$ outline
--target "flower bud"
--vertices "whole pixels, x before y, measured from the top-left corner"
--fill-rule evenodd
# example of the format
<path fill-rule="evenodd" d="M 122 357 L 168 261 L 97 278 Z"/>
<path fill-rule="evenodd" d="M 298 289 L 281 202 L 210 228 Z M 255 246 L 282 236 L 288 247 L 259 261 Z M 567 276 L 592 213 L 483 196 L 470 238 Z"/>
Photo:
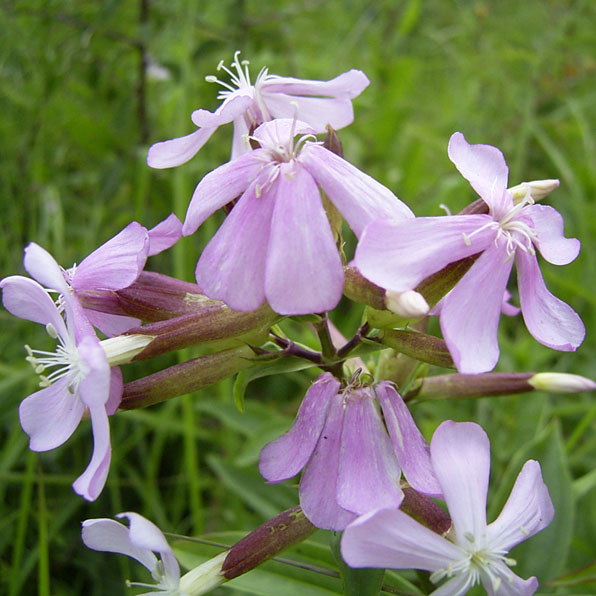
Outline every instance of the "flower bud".
<path fill-rule="evenodd" d="M 180 578 L 179 589 L 181 593 L 196 596 L 208 593 L 227 580 L 222 574 L 222 565 L 227 556 L 229 551 L 224 551 L 215 557 L 196 567 Z"/>
<path fill-rule="evenodd" d="M 117 366 L 131 362 L 136 356 L 144 350 L 146 346 L 154 340 L 155 336 L 144 334 L 132 334 L 130 335 L 122 335 L 115 337 L 106 339 L 101 341 L 100 345 L 103 349 L 106 355 L 110 367 Z"/>
<path fill-rule="evenodd" d="M 513 199 L 516 204 L 523 200 L 529 193 L 534 201 L 540 201 L 559 187 L 560 183 L 559 179 L 547 179 L 528 182 L 523 182 L 507 190 L 513 195 Z"/>
<path fill-rule="evenodd" d="M 380 341 L 385 345 L 399 352 L 416 359 L 431 364 L 448 368 L 454 368 L 454 364 L 444 340 L 421 332 L 405 330 L 392 330 L 388 329 L 382 331 L 379 335 Z"/>
<path fill-rule="evenodd" d="M 398 315 L 407 319 L 418 319 L 428 314 L 429 306 L 424 297 L 419 293 L 413 290 L 402 292 L 397 292 L 386 290 L 385 302 L 387 309 Z"/>
<path fill-rule="evenodd" d="M 366 279 L 362 275 L 356 267 L 348 266 L 344 266 L 344 287 L 343 292 L 349 299 L 372 307 L 378 310 L 385 310 L 385 290 Z"/>
<path fill-rule="evenodd" d="M 537 390 L 556 393 L 576 393 L 588 391 L 592 391 L 596 389 L 596 383 L 589 379 L 579 375 L 564 373 L 537 373 L 528 379 L 528 383 Z"/>

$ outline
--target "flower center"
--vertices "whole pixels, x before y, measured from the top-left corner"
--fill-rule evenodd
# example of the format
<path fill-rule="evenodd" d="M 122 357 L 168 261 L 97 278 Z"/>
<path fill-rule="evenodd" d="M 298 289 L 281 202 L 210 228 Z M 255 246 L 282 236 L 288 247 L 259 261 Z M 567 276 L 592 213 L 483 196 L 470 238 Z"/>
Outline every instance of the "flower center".
<path fill-rule="evenodd" d="M 69 377 L 68 390 L 74 394 L 78 389 L 79 384 L 88 372 L 88 367 L 81 357 L 75 344 L 70 337 L 65 341 L 57 332 L 54 326 L 50 322 L 46 327 L 47 334 L 54 339 L 58 339 L 58 343 L 55 352 L 51 352 L 31 349 L 27 344 L 25 348 L 28 354 L 26 358 L 40 378 L 40 386 L 45 388 L 63 377 Z M 49 369 L 54 369 L 48 374 L 43 374 Z"/>
<path fill-rule="evenodd" d="M 269 75 L 267 67 L 263 67 L 259 72 L 254 85 L 252 85 L 248 67 L 250 63 L 246 60 L 239 60 L 240 51 L 234 52 L 234 60 L 228 68 L 222 59 L 217 66 L 217 71 L 223 70 L 230 78 L 230 83 L 221 80 L 214 75 L 209 75 L 205 77 L 206 82 L 215 83 L 225 88 L 218 93 L 217 99 L 226 100 L 232 96 L 240 90 L 251 95 L 256 102 L 260 114 L 255 114 L 250 110 L 247 112 L 253 126 L 272 119 L 263 100 L 260 92 L 260 88 L 263 82 L 277 77 L 274 75 Z"/>
<path fill-rule="evenodd" d="M 468 546 L 461 548 L 462 558 L 457 561 L 450 562 L 447 567 L 439 569 L 431 574 L 430 579 L 434 584 L 446 577 L 450 578 L 458 575 L 466 575 L 466 581 L 458 593 L 452 596 L 459 596 L 464 594 L 472 587 L 480 582 L 482 577 L 489 580 L 495 593 L 503 581 L 513 582 L 513 574 L 505 570 L 509 567 L 516 565 L 516 561 L 505 556 L 505 553 L 490 550 L 486 547 L 477 548 L 475 544 L 475 537 L 469 533 L 465 535 Z M 503 567 L 503 562 L 507 567 Z"/>
<path fill-rule="evenodd" d="M 470 234 L 462 233 L 464 241 L 468 247 L 471 243 L 471 238 L 475 235 L 488 228 L 496 231 L 495 242 L 496 245 L 500 238 L 504 238 L 507 255 L 507 260 L 514 258 L 516 250 L 519 249 L 532 255 L 536 255 L 533 243 L 537 241 L 537 235 L 531 226 L 518 218 L 518 216 L 525 206 L 533 204 L 535 202 L 530 193 L 530 189 L 528 187 L 525 197 L 516 204 L 498 220 L 496 219 L 482 226 Z"/>

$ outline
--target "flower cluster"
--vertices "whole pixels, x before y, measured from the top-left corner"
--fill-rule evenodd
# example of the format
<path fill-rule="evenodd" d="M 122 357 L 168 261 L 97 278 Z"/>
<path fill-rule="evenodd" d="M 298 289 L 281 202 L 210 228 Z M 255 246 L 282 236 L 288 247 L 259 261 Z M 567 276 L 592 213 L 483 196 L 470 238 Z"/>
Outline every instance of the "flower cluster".
<path fill-rule="evenodd" d="M 72 487 L 88 501 L 98 498 L 106 481 L 111 457 L 109 418 L 118 410 L 145 406 L 199 389 L 249 368 L 249 378 L 318 366 L 320 373 L 309 387 L 290 430 L 261 449 L 259 471 L 267 483 L 280 483 L 302 473 L 298 494 L 301 507 L 282 512 L 280 524 L 293 530 L 280 537 L 273 526 L 260 527 L 228 551 L 181 577 L 179 564 L 160 529 L 136 513 L 124 513 L 131 527 L 106 518 L 83 522 L 83 541 L 90 549 L 127 554 L 148 568 L 155 582 L 148 593 L 187 596 L 203 593 L 257 565 L 319 528 L 344 531 L 340 549 L 348 566 L 426 570 L 432 583 L 447 581 L 432 593 L 436 596 L 461 596 L 479 582 L 494 596 L 531 595 L 538 588 L 537 578 L 523 580 L 513 573 L 509 549 L 548 526 L 555 512 L 537 461 L 526 462 L 498 519 L 487 525 L 486 508 L 490 462 L 488 435 L 475 423 L 440 423 L 429 446 L 410 411 L 410 400 L 501 395 L 533 391 L 576 392 L 596 389 L 596 383 L 575 375 L 547 373 L 490 373 L 499 360 L 498 327 L 501 312 L 515 317 L 521 310 L 527 329 L 538 342 L 556 350 L 573 351 L 584 341 L 585 329 L 575 310 L 548 292 L 538 265 L 537 252 L 554 265 L 570 264 L 579 254 L 580 241 L 563 236 L 563 218 L 554 208 L 536 203 L 559 185 L 555 179 L 508 187 L 508 167 L 500 150 L 489 145 L 469 144 L 460 131 L 452 135 L 447 150 L 450 159 L 481 199 L 458 215 L 418 218 L 392 191 L 339 156 L 336 131 L 353 121 L 352 102 L 370 83 L 363 73 L 354 69 L 325 82 L 270 75 L 265 67 L 252 83 L 247 65 L 236 52 L 232 66 L 219 65 L 232 82 L 207 77 L 223 87 L 216 111 L 195 110 L 191 117 L 198 130 L 186 136 L 157 143 L 149 149 L 147 163 L 154 168 L 176 167 L 193 157 L 221 124 L 234 123 L 231 160 L 208 173 L 195 187 L 183 224 L 173 214 L 150 230 L 134 221 L 76 265 L 63 269 L 46 250 L 32 242 L 25 248 L 24 267 L 32 278 L 11 275 L 0 282 L 4 307 L 13 315 L 42 324 L 57 345 L 54 352 L 26 347 L 27 358 L 40 378 L 41 389 L 23 400 L 18 414 L 33 451 L 49 451 L 66 442 L 86 415 L 91 419 L 94 444 L 91 462 Z M 224 207 L 227 217 L 197 259 L 196 284 L 144 270 L 147 259 L 197 231 L 210 216 Z M 124 384 L 120 365 L 201 344 L 202 355 Z M 361 326 L 352 339 L 345 340 L 326 315 L 345 297 L 367 306 Z M 287 335 L 302 323 L 317 336 L 319 351 Z M 349 266 L 342 234 L 342 217 L 355 235 L 357 243 Z M 506 284 L 516 263 L 520 308 L 514 305 Z M 454 374 L 428 376 L 422 362 L 458 369 Z M 438 316 L 442 338 L 426 334 L 428 318 Z M 434 500 L 445 499 L 448 515 Z M 370 370 L 358 357 L 370 356 Z"/>

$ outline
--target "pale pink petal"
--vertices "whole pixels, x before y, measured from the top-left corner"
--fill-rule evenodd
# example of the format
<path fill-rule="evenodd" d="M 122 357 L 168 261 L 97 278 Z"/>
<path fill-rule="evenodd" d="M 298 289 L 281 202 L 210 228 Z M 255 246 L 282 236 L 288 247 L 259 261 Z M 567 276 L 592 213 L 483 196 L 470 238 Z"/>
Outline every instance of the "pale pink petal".
<path fill-rule="evenodd" d="M 75 290 L 92 289 L 106 289 L 117 290 L 127 287 L 133 283 L 143 269 L 146 261 L 149 247 L 149 237 L 146 229 L 137 222 L 132 222 L 116 235 L 87 256 L 75 269 L 72 275 L 71 285 Z"/>
<path fill-rule="evenodd" d="M 341 542 L 341 552 L 344 559 L 351 567 L 365 567 L 403 569 L 420 569 L 430 571 L 436 571 L 442 568 L 447 568 L 450 563 L 460 560 L 463 556 L 461 549 L 438 534 L 425 527 L 398 509 L 383 509 L 360 517 L 345 528 Z"/>
<path fill-rule="evenodd" d="M 235 160 L 242 155 L 251 151 L 252 151 L 249 139 L 247 138 L 250 133 L 250 129 L 247 120 L 244 116 L 240 116 L 234 120 L 233 129 L 233 134 L 231 156 L 231 160 Z"/>
<path fill-rule="evenodd" d="M 93 334 L 84 337 L 77 345 L 80 358 L 84 360 L 87 371 L 84 377 L 80 382 L 79 387 L 79 392 L 81 399 L 85 405 L 89 407 L 96 406 L 104 406 L 109 397 L 111 378 L 110 368 L 107 362 L 107 357 L 96 336 Z"/>
<path fill-rule="evenodd" d="M 498 148 L 489 145 L 479 144 L 468 144 L 462 133 L 456 132 L 451 136 L 448 147 L 448 156 L 462 175 L 466 178 L 477 193 L 488 205 L 491 209 L 491 213 L 497 218 L 504 214 L 505 210 L 513 206 L 512 197 L 506 192 L 508 177 L 508 168 L 502 153 Z"/>
<path fill-rule="evenodd" d="M 129 519 L 130 525 L 130 539 L 131 543 L 139 547 L 148 549 L 160 554 L 164 567 L 165 583 L 168 587 L 173 588 L 177 587 L 180 579 L 180 571 L 178 563 L 173 554 L 172 550 L 160 529 L 154 524 L 139 514 L 132 512 L 127 512 L 116 515 L 120 518 L 125 517 Z"/>
<path fill-rule="evenodd" d="M 176 215 L 172 213 L 164 220 L 148 231 L 149 239 L 149 245 L 148 256 L 153 256 L 173 246 L 180 238 L 182 234 L 182 224 Z"/>
<path fill-rule="evenodd" d="M 54 302 L 48 293 L 34 280 L 21 276 L 9 276 L 0 281 L 0 288 L 2 288 L 2 301 L 5 308 L 14 316 L 45 325 L 51 323 L 61 337 L 65 337 L 67 333 L 64 321 Z"/>
<path fill-rule="evenodd" d="M 256 177 L 261 167 L 258 157 L 260 153 L 254 152 L 222 165 L 209 173 L 201 180 L 194 192 L 188 208 L 182 231 L 184 237 L 192 234 L 211 214 L 231 201 L 239 197 Z"/>
<path fill-rule="evenodd" d="M 437 497 L 442 497 L 441 488 L 435 475 L 431 463 L 429 446 L 417 427 L 408 408 L 391 383 L 383 382 L 376 385 L 375 389 L 381 405 L 385 422 L 400 466 L 409 484 L 417 491 Z"/>
<path fill-rule="evenodd" d="M 445 421 L 436 429 L 431 442 L 431 461 L 442 490 L 460 545 L 466 544 L 467 536 L 476 537 L 483 536 L 486 530 L 486 505 L 490 465 L 490 446 L 488 437 L 482 428 L 476 423 Z"/>
<path fill-rule="evenodd" d="M 274 311 L 284 315 L 297 315 L 330 310 L 336 306 L 342 296 L 343 286 L 343 268 L 331 228 L 322 204 L 318 187 L 307 171 L 292 164 L 281 164 L 278 178 L 274 185 L 276 196 L 272 219 L 265 278 L 265 293 L 269 304 Z"/>
<path fill-rule="evenodd" d="M 292 428 L 286 433 L 264 447 L 260 453 L 259 462 L 259 472 L 270 482 L 279 482 L 293 477 L 302 469 L 311 456 L 324 426 L 330 402 L 336 395 L 340 386 L 339 382 L 329 373 L 325 373 L 314 382 L 305 395 Z"/>
<path fill-rule="evenodd" d="M 58 264 L 50 253 L 35 243 L 30 243 L 25 249 L 24 266 L 28 273 L 44 287 L 55 290 L 62 294 L 68 293 L 68 285 L 64 277 L 64 271 Z"/>
<path fill-rule="evenodd" d="M 482 583 L 487 592 L 488 596 L 530 596 L 534 594 L 538 588 L 539 584 L 536 578 L 532 577 L 526 580 L 522 579 L 506 567 L 504 563 L 498 564 L 504 568 L 502 574 L 503 579 L 495 591 L 489 578 L 482 576 Z"/>
<path fill-rule="evenodd" d="M 285 146 L 289 144 L 296 135 L 311 134 L 315 132 L 310 125 L 302 121 L 290 117 L 288 118 L 282 118 L 271 121 L 265 122 L 255 129 L 253 135 L 260 143 L 263 148 L 269 148 L 276 151 L 280 145 Z"/>
<path fill-rule="evenodd" d="M 297 96 L 338 97 L 345 96 L 351 98 L 358 96 L 369 84 L 369 80 L 363 72 L 359 70 L 353 69 L 339 75 L 333 79 L 327 81 L 309 80 L 298 79 L 289 77 L 271 77 L 264 81 L 260 88 L 264 94 L 283 93 Z"/>
<path fill-rule="evenodd" d="M 290 118 L 295 117 L 308 124 L 318 133 L 325 132 L 328 125 L 335 129 L 340 129 L 352 123 L 354 118 L 353 108 L 351 99 L 347 97 L 334 98 L 314 97 L 299 97 L 278 93 L 267 95 L 264 99 L 272 118 Z"/>
<path fill-rule="evenodd" d="M 84 497 L 86 500 L 93 501 L 99 496 L 105 484 L 109 470 L 111 453 L 108 418 L 104 404 L 97 406 L 95 405 L 89 406 L 89 410 L 93 432 L 94 445 L 92 458 L 88 466 L 84 472 L 73 484 L 73 488 L 76 493 Z"/>
<path fill-rule="evenodd" d="M 337 488 L 337 500 L 340 506 L 359 515 L 380 508 L 399 507 L 403 498 L 403 493 L 400 488 L 400 469 L 379 413 L 375 406 L 371 387 L 360 390 L 354 390 L 345 396 L 346 401 L 341 440 L 341 452 Z"/>
<path fill-rule="evenodd" d="M 252 92 L 247 95 L 247 89 L 239 89 L 234 92 L 234 95 L 230 96 L 213 112 L 203 109 L 199 109 L 192 112 L 191 119 L 196 126 L 204 128 L 216 128 L 232 121 L 249 109 L 254 102 Z"/>
<path fill-rule="evenodd" d="M 106 413 L 110 416 L 116 412 L 120 404 L 123 391 L 123 378 L 122 373 L 119 367 L 112 367 L 110 370 L 110 381 L 109 398 L 105 405 Z"/>
<path fill-rule="evenodd" d="M 492 370 L 496 364 L 499 356 L 498 337 L 498 326 L 505 288 L 512 268 L 512 260 L 506 261 L 506 252 L 501 240 L 498 245 L 491 244 L 445 299 L 440 316 L 441 329 L 450 353 L 459 372 L 466 373 L 480 373 Z"/>
<path fill-rule="evenodd" d="M 450 263 L 482 251 L 491 243 L 496 233 L 489 227 L 482 228 L 493 221 L 488 215 L 466 215 L 464 216 L 431 217 L 394 221 L 377 220 L 368 225 L 360 238 L 355 255 L 354 263 L 365 277 L 384 288 L 392 291 L 401 292 L 413 289 L 425 278 L 443 268 Z"/>
<path fill-rule="evenodd" d="M 154 144 L 149 149 L 147 159 L 147 163 L 150 167 L 158 169 L 168 168 L 180 165 L 191 159 L 207 141 L 215 131 L 217 127 L 212 128 L 201 128 L 188 135 Z"/>
<path fill-rule="evenodd" d="M 460 574 L 453 577 L 429 594 L 429 596 L 462 596 L 467 593 L 472 585 L 472 581 L 469 575 L 464 574 Z"/>
<path fill-rule="evenodd" d="M 521 312 L 521 308 L 514 305 L 510 303 L 512 296 L 510 292 L 506 290 L 504 294 L 501 309 L 502 314 L 509 316 L 516 316 Z"/>
<path fill-rule="evenodd" d="M 23 400 L 19 408 L 19 414 L 21 425 L 30 438 L 30 449 L 34 451 L 47 451 L 62 445 L 72 434 L 77 427 L 83 415 L 85 407 L 79 398 L 68 389 L 69 381 L 68 377 L 63 377 L 51 385 L 32 394 Z"/>
<path fill-rule="evenodd" d="M 529 332 L 539 342 L 553 349 L 564 351 L 575 351 L 582 342 L 585 336 L 585 328 L 581 319 L 569 305 L 552 295 L 546 287 L 535 256 L 530 255 L 523 251 L 516 250 L 516 263 L 518 271 L 518 284 L 523 317 Z"/>
<path fill-rule="evenodd" d="M 488 538 L 491 550 L 496 551 L 508 551 L 521 542 L 541 531 L 550 524 L 554 516 L 554 508 L 547 488 L 542 478 L 540 464 L 536 461 L 530 460 L 525 463 L 517 478 L 509 497 L 498 518 L 488 526 Z"/>
<path fill-rule="evenodd" d="M 133 543 L 130 537 L 129 529 L 122 524 L 113 520 L 104 518 L 100 519 L 92 519 L 84 521 L 82 525 L 82 540 L 87 547 L 96 551 L 117 553 L 126 555 L 138 561 L 150 571 L 153 571 L 157 563 L 157 559 L 150 549 Z"/>
<path fill-rule="evenodd" d="M 341 434 L 344 410 L 342 396 L 337 396 L 330 405 L 325 424 L 314 451 L 303 472 L 299 491 L 301 507 L 308 518 L 314 525 L 322 529 L 343 530 L 347 524 L 355 519 L 355 514 L 344 509 L 337 503 L 337 489 L 338 473 L 341 451 Z"/>
<path fill-rule="evenodd" d="M 131 317 L 100 312 L 89 309 L 85 309 L 85 314 L 92 325 L 98 329 L 108 337 L 113 337 L 122 334 L 131 329 L 141 325 L 141 320 Z"/>
<path fill-rule="evenodd" d="M 319 145 L 312 143 L 307 143 L 300 154 L 299 160 L 306 168 L 342 214 L 359 238 L 366 225 L 377 218 L 398 220 L 406 218 L 413 218 L 413 212 L 387 188 L 371 177 L 365 174 L 343 159 Z"/>
<path fill-rule="evenodd" d="M 544 258 L 549 262 L 558 265 L 564 265 L 570 263 L 578 256 L 580 249 L 580 241 L 574 238 L 566 238 L 564 235 L 564 220 L 560 213 L 550 206 L 537 204 L 526 206 L 523 210 L 523 215 L 531 220 L 538 237 L 535 243 Z"/>
<path fill-rule="evenodd" d="M 255 184 L 252 184 L 240 199 L 203 252 L 198 262 L 196 270 L 196 279 L 198 284 L 209 298 L 221 300 L 233 309 L 244 312 L 255 310 L 265 301 L 265 274 L 266 258 L 274 200 L 273 193 L 263 191 L 260 197 L 255 196 Z"/>

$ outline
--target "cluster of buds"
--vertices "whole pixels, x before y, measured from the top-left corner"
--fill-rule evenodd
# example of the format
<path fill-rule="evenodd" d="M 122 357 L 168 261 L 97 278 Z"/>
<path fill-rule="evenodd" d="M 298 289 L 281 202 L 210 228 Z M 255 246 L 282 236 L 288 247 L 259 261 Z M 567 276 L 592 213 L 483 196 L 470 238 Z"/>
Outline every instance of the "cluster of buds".
<path fill-rule="evenodd" d="M 83 540 L 92 549 L 128 554 L 150 570 L 158 592 L 190 596 L 203 593 L 251 569 L 321 528 L 344 532 L 340 551 L 349 566 L 426 569 L 435 584 L 447 578 L 437 594 L 459 595 L 481 582 L 492 595 L 531 594 L 537 589 L 537 578 L 523 580 L 512 572 L 508 550 L 550 524 L 554 510 L 537 461 L 526 462 L 500 517 L 488 525 L 485 510 L 490 460 L 489 438 L 477 424 L 443 421 L 428 444 L 410 412 L 410 404 L 424 400 L 475 398 L 533 392 L 569 393 L 595 390 L 595 382 L 573 374 L 534 372 L 491 372 L 499 361 L 498 326 L 501 313 L 515 317 L 521 310 L 527 329 L 537 341 L 556 350 L 575 351 L 586 332 L 575 310 L 548 292 L 538 266 L 537 251 L 551 264 L 566 265 L 578 256 L 580 241 L 564 237 L 562 217 L 553 207 L 537 204 L 559 185 L 557 179 L 527 182 L 508 188 L 508 168 L 501 152 L 493 146 L 469 144 L 459 131 L 452 135 L 447 149 L 450 160 L 481 197 L 457 215 L 418 218 L 392 191 L 345 160 L 337 131 L 353 121 L 352 101 L 369 83 L 365 75 L 355 69 L 326 82 L 275 76 L 263 69 L 252 84 L 246 63 L 236 54 L 230 68 L 219 65 L 232 78 L 230 83 L 207 77 L 224 87 L 215 113 L 200 109 L 191 114 L 196 132 L 151 146 L 147 164 L 158 169 L 177 166 L 192 158 L 221 124 L 235 124 L 231 160 L 206 175 L 194 190 L 184 222 L 172 215 L 150 230 L 134 222 L 75 266 L 62 269 L 48 252 L 32 242 L 25 250 L 24 266 L 33 279 L 13 275 L 0 281 L 4 305 L 13 315 L 43 324 L 57 345 L 55 353 L 25 348 L 42 388 L 22 401 L 19 418 L 34 451 L 47 451 L 65 443 L 87 412 L 93 428 L 94 452 L 87 470 L 74 482 L 74 490 L 88 500 L 97 500 L 107 479 L 111 454 L 108 418 L 123 410 L 144 407 L 198 390 L 249 368 L 264 369 L 283 359 L 301 362 L 294 368 L 318 367 L 321 373 L 306 393 L 292 429 L 262 449 L 259 468 L 266 482 L 283 482 L 302 472 L 298 507 L 282 513 L 221 555 L 181 576 L 178 563 L 161 530 L 139 515 L 126 512 L 131 528 L 107 519 L 84 521 Z M 144 270 L 147 259 L 194 233 L 215 210 L 231 206 L 223 223 L 197 260 L 196 284 Z M 205 348 L 200 356 L 123 384 L 120 366 L 193 346 Z M 345 340 L 327 317 L 343 297 L 364 307 L 363 321 L 355 336 Z M 313 329 L 321 347 L 317 350 L 298 343 L 283 329 L 288 317 Z M 342 217 L 358 239 L 353 261 L 348 262 L 342 237 Z M 521 307 L 512 306 L 507 285 L 515 261 Z M 428 319 L 439 316 L 442 338 L 428 333 Z M 449 374 L 426 375 L 423 363 L 452 370 Z M 448 515 L 434 499 L 444 499 Z M 369 369 L 359 357 L 370 355 Z"/>

